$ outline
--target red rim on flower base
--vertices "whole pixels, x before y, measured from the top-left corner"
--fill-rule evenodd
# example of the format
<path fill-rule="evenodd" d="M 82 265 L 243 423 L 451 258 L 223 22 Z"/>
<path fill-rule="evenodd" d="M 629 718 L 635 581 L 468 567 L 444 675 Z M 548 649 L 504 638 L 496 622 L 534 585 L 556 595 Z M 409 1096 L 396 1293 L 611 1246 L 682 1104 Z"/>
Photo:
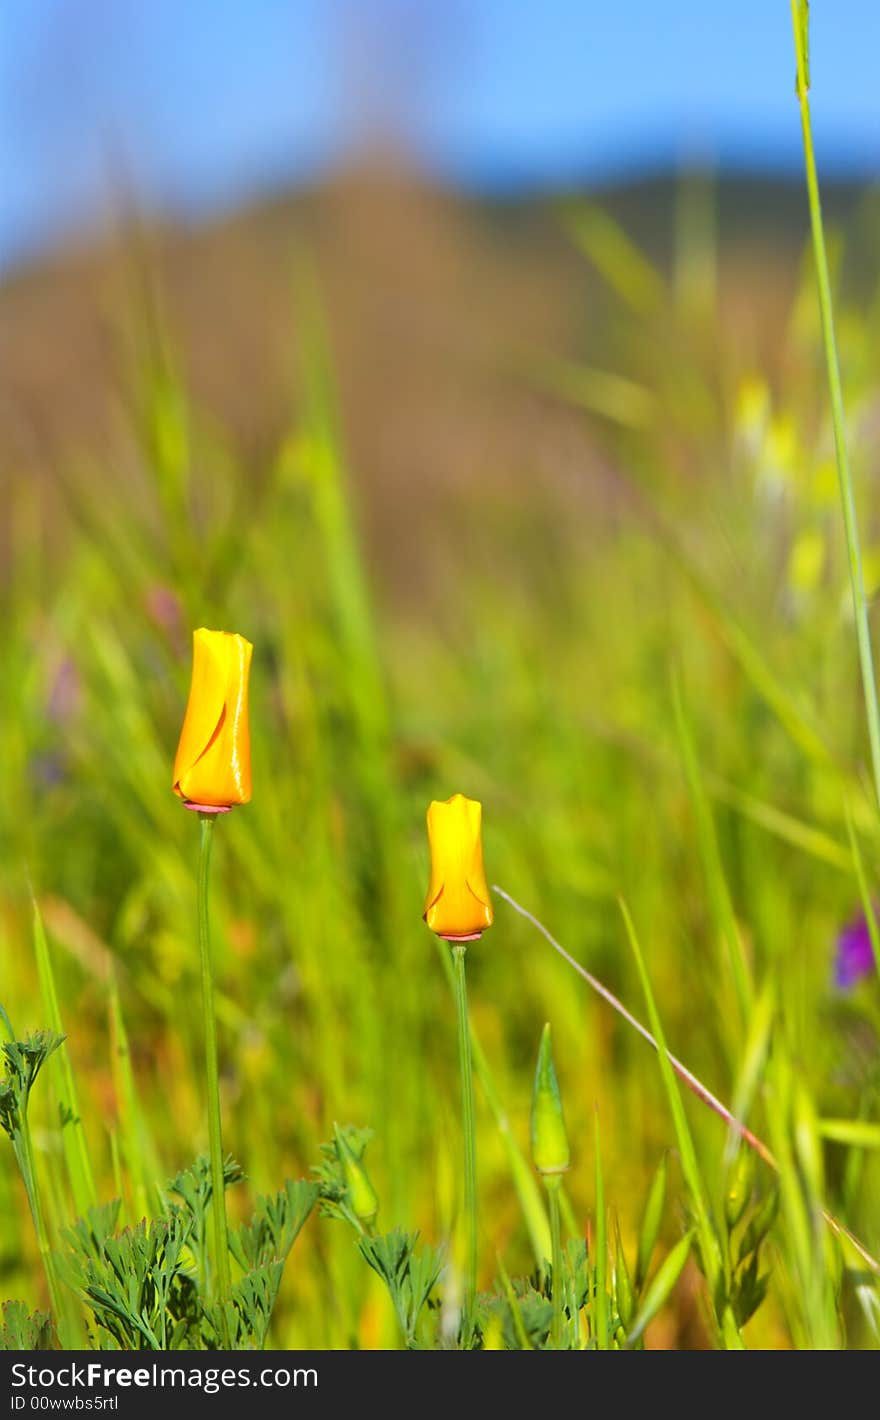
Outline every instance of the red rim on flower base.
<path fill-rule="evenodd" d="M 482 932 L 475 932 L 464 935 L 455 935 L 440 933 L 439 935 L 445 940 L 453 944 L 478 940 L 482 937 Z"/>
<path fill-rule="evenodd" d="M 224 814 L 230 812 L 233 806 L 231 805 L 206 805 L 192 801 L 184 800 L 183 807 L 191 811 L 202 813 L 215 815 Z"/>

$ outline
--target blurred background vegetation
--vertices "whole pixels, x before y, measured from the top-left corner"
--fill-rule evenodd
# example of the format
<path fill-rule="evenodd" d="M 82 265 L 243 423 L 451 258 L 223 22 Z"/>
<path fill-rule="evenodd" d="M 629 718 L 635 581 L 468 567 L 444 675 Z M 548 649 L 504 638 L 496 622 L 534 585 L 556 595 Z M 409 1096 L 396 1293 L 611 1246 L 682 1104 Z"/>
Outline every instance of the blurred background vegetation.
<path fill-rule="evenodd" d="M 31 885 L 44 916 L 98 1192 L 138 1216 L 143 1185 L 172 1176 L 206 1146 L 194 922 L 196 826 L 171 793 L 170 771 L 188 685 L 193 627 L 236 629 L 253 641 L 254 801 L 218 826 L 214 896 L 226 1144 L 260 1191 L 307 1172 L 336 1121 L 374 1128 L 369 1159 L 385 1229 L 400 1224 L 442 1243 L 461 1209 L 454 1011 L 435 943 L 419 918 L 427 873 L 424 807 L 459 790 L 483 801 L 486 869 L 636 1011 L 643 1008 L 616 901 L 622 892 L 638 926 L 671 1048 L 726 1101 L 756 1066 L 747 1098 L 751 1126 L 803 1146 L 795 1174 L 810 1209 L 822 1195 L 875 1252 L 880 1248 L 877 1153 L 824 1138 L 823 1119 L 876 1121 L 879 1080 L 876 976 L 845 992 L 833 985 L 836 934 L 861 909 L 847 813 L 873 885 L 878 850 L 803 192 L 795 181 L 723 177 L 698 167 L 585 195 L 467 197 L 391 161 L 376 161 L 195 226 L 125 215 L 109 239 L 10 267 L 0 287 L 0 438 L 5 510 L 0 533 L 3 710 L 0 716 L 0 998 L 19 1031 L 46 1023 L 31 940 Z M 497 901 L 495 927 L 468 953 L 472 1017 L 513 1134 L 526 1150 L 531 1082 L 540 1029 L 550 1019 L 574 1158 L 567 1191 L 584 1229 L 593 1206 L 592 1114 L 601 1118 L 608 1195 L 626 1242 L 634 1238 L 648 1182 L 672 1136 L 655 1059 L 518 916 Z M 827 187 L 840 341 L 870 594 L 880 585 L 880 525 L 875 515 L 880 205 L 869 183 Z M 377 1346 L 396 1340 L 389 1305 L 340 1225 L 312 1218 L 288 1267 L 274 1340 L 281 1346 Z M 533 1266 L 502 1137 L 477 1088 L 483 1279 Z M 754 1345 L 817 1344 L 806 1266 L 835 1272 L 819 1239 L 812 1263 L 796 1250 L 790 1201 L 771 1253 L 771 1294 L 745 1334 Z M 0 1294 L 40 1301 L 43 1283 L 11 1150 L 0 1168 Z M 63 1172 L 54 1060 L 33 1100 L 37 1153 L 56 1230 L 74 1215 Z M 708 1344 L 693 1265 L 648 1336 L 652 1346 Z M 740 1017 L 729 961 L 730 932 L 740 939 L 773 1023 L 758 1042 Z M 723 1124 L 687 1102 L 706 1173 L 722 1186 Z M 850 1345 L 871 1342 L 852 1283 L 839 1296 Z"/>

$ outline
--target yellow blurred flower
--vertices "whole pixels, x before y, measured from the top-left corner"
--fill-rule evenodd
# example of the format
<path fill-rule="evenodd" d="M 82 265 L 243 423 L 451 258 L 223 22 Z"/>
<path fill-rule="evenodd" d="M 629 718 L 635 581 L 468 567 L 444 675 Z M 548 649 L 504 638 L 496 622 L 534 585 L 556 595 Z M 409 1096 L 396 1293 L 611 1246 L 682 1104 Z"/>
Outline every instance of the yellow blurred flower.
<path fill-rule="evenodd" d="M 484 929 L 492 925 L 494 915 L 484 869 L 481 836 L 482 804 L 456 793 L 447 802 L 432 801 L 427 811 L 427 823 L 431 856 L 431 872 L 423 917 L 428 926 L 440 936 L 454 940 L 477 938 Z"/>
<path fill-rule="evenodd" d="M 220 810 L 248 802 L 251 797 L 251 773 L 248 705 L 248 679 L 253 647 L 242 635 L 199 628 L 193 635 L 193 667 L 189 698 L 174 766 L 173 791 L 185 801 L 199 807 Z"/>

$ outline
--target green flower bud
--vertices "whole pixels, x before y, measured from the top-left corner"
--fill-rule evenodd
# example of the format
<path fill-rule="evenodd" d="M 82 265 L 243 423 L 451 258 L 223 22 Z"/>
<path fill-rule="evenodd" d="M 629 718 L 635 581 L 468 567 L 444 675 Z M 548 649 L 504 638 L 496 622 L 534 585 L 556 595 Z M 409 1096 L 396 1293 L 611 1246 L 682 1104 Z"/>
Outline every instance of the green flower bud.
<path fill-rule="evenodd" d="M 344 1177 L 351 1209 L 355 1216 L 364 1223 L 370 1223 L 376 1216 L 379 1205 L 378 1198 L 359 1154 L 354 1150 L 347 1137 L 339 1128 L 335 1125 L 335 1142 Z"/>
<path fill-rule="evenodd" d="M 774 1224 L 779 1208 L 779 1188 L 774 1184 L 769 1192 L 756 1209 L 747 1225 L 739 1247 L 739 1260 L 745 1259 L 760 1246 Z"/>
<path fill-rule="evenodd" d="M 735 1228 L 742 1218 L 751 1200 L 755 1179 L 755 1167 L 754 1156 L 748 1147 L 741 1148 L 728 1173 L 724 1202 L 726 1220 L 730 1229 Z"/>
<path fill-rule="evenodd" d="M 543 1174 L 558 1174 L 567 1170 L 570 1163 L 570 1154 L 560 1093 L 552 1056 L 551 1029 L 548 1022 L 543 1028 L 535 1076 L 531 1112 L 531 1143 L 533 1160 L 537 1170 Z"/>

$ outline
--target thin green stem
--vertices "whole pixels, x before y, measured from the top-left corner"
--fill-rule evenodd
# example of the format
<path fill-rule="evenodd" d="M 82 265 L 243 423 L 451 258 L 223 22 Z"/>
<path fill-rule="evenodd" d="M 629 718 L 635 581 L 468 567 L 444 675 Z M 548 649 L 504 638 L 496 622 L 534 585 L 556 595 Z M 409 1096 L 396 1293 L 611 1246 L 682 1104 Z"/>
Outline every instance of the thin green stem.
<path fill-rule="evenodd" d="M 809 101 L 808 42 L 808 8 L 804 0 L 791 0 L 791 7 L 797 65 L 797 93 L 800 109 L 808 195 L 821 321 L 828 380 L 839 487 L 845 528 L 853 605 L 876 797 L 880 807 L 880 718 L 863 576 L 855 499 L 845 433 L 843 393 L 835 333 L 831 287 L 813 142 Z"/>
<path fill-rule="evenodd" d="M 486 1056 L 471 1024 L 470 1034 L 473 1069 L 475 1077 L 479 1082 L 485 1101 L 498 1129 L 509 1163 L 514 1184 L 532 1244 L 537 1268 L 542 1274 L 550 1249 L 549 1225 L 541 1191 L 533 1169 L 527 1162 L 517 1142 L 500 1096 L 494 1082 Z M 437 938 L 437 944 L 441 951 L 441 961 L 451 988 L 455 989 L 454 966 L 443 939 Z M 563 1192 L 562 1202 L 563 1212 L 571 1208 Z M 573 1219 L 569 1228 L 575 1235 L 578 1230 Z"/>
<path fill-rule="evenodd" d="M 548 1196 L 551 1236 L 552 1299 L 553 1310 L 551 1335 L 554 1347 L 560 1350 L 562 1343 L 563 1317 L 563 1275 L 559 1194 L 561 1181 L 560 1176 L 546 1175 L 545 1182 Z"/>
<path fill-rule="evenodd" d="M 27 1102 L 21 1109 L 21 1119 L 16 1152 L 27 1195 L 39 1249 L 46 1276 L 51 1308 L 56 1327 L 61 1331 L 63 1321 L 58 1280 L 48 1234 L 36 1173 L 30 1128 L 27 1116 Z"/>
<path fill-rule="evenodd" d="M 608 1254 L 607 1233 L 607 1218 L 598 1108 L 594 1116 L 596 1192 L 595 1207 L 595 1259 L 593 1263 L 593 1270 L 595 1293 L 595 1334 L 598 1349 L 609 1349 L 609 1308 L 607 1290 Z"/>
<path fill-rule="evenodd" d="M 473 1330 L 478 1254 L 475 1115 L 471 1043 L 468 1012 L 465 967 L 466 947 L 461 943 L 452 946 L 458 1025 L 458 1040 L 461 1082 L 464 1158 L 464 1182 L 467 1243 L 462 1334 L 464 1346 L 469 1346 Z"/>
<path fill-rule="evenodd" d="M 214 989 L 209 922 L 209 872 L 215 815 L 200 814 L 201 829 L 198 886 L 198 917 L 204 1032 L 212 1196 L 214 1287 L 215 1299 L 222 1303 L 228 1296 L 230 1283 L 219 1079 L 216 1019 L 214 1003 Z"/>

